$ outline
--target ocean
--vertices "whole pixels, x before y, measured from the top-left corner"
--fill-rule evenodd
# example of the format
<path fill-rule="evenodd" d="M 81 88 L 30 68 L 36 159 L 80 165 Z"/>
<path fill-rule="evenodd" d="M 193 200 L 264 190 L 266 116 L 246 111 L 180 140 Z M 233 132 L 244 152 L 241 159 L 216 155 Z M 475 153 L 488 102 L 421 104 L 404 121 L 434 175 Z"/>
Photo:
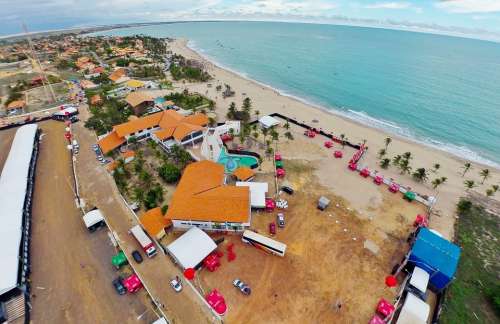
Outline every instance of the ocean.
<path fill-rule="evenodd" d="M 500 43 L 447 36 L 374 28 L 331 25 L 267 22 L 189 22 L 104 31 L 101 35 L 126 35 L 143 34 L 158 37 L 182 37 L 190 40 L 189 45 L 220 65 L 226 67 L 247 77 L 271 86 L 284 94 L 296 97 L 362 123 L 451 153 L 461 158 L 496 166 L 500 166 Z"/>

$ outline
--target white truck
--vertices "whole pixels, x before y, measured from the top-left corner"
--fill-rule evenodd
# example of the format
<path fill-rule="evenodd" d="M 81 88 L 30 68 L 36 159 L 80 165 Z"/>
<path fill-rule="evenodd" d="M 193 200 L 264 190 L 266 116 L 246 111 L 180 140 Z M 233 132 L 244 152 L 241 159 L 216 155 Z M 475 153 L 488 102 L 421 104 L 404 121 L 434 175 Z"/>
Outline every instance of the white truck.
<path fill-rule="evenodd" d="M 150 258 L 157 254 L 157 251 L 155 246 L 151 239 L 148 237 L 140 225 L 136 225 L 130 229 L 130 233 L 134 236 L 137 241 L 141 246 L 143 250 L 146 254 Z"/>
<path fill-rule="evenodd" d="M 83 216 L 83 220 L 89 232 L 93 232 L 97 229 L 105 225 L 105 220 L 102 214 L 99 209 L 93 209 L 87 213 Z"/>

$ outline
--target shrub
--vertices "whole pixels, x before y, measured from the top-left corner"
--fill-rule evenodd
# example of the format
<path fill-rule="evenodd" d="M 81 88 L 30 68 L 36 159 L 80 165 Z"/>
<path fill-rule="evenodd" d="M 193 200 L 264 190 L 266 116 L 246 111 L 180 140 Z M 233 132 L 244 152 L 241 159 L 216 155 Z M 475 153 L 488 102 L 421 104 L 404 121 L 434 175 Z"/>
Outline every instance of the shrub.
<path fill-rule="evenodd" d="M 160 167 L 158 171 L 160 176 L 165 182 L 169 183 L 173 183 L 177 182 L 180 178 L 181 177 L 181 173 L 180 169 L 176 166 L 167 162 Z"/>

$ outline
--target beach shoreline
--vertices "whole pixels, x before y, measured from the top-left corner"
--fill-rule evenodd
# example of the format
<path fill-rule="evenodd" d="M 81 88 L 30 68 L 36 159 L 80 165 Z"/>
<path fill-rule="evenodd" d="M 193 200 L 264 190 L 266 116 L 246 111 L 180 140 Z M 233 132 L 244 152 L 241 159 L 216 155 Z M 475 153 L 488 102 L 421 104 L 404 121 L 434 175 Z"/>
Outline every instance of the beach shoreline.
<path fill-rule="evenodd" d="M 195 46 L 193 41 L 183 38 L 179 38 L 174 41 L 179 42 L 188 50 L 199 59 L 209 63 L 216 67 L 245 80 L 266 88 L 276 93 L 276 95 L 288 98 L 299 102 L 323 113 L 330 114 L 347 122 L 353 123 L 361 127 L 366 127 L 376 131 L 384 133 L 388 137 L 393 137 L 406 142 L 410 145 L 420 145 L 446 155 L 458 162 L 468 161 L 485 168 L 492 168 L 500 172 L 500 164 L 494 161 L 488 160 L 474 151 L 468 151 L 478 156 L 478 159 L 472 159 L 465 157 L 461 158 L 458 155 L 444 149 L 437 148 L 438 144 L 434 145 L 423 140 L 406 136 L 380 128 L 350 117 L 345 113 L 339 110 L 334 107 L 328 108 L 312 101 L 289 93 L 281 89 L 276 88 L 269 84 L 253 79 L 245 74 L 228 67 L 209 56 L 203 53 L 200 49 Z M 385 120 L 380 120 L 367 115 L 367 117 L 375 120 L 380 123 L 393 123 Z M 447 143 L 440 144 L 457 147 L 458 145 Z M 399 126 L 394 124 L 394 128 Z M 432 141 L 439 142 L 437 140 Z"/>
<path fill-rule="evenodd" d="M 190 47 L 187 39 L 176 39 L 168 44 L 172 51 L 185 57 L 203 62 L 206 70 L 214 77 L 209 88 L 206 83 L 175 83 L 176 89 L 185 89 L 205 95 L 216 102 L 216 111 L 219 117 L 224 116 L 230 103 L 235 102 L 239 107 L 246 96 L 252 99 L 254 110 L 259 110 L 261 116 L 273 113 L 279 113 L 335 135 L 345 134 L 348 140 L 355 144 L 367 140 L 368 150 L 361 164 L 379 172 L 385 176 L 414 189 L 421 194 L 438 197 L 436 205 L 434 206 L 431 226 L 449 238 L 453 238 L 456 215 L 455 210 L 459 198 L 467 195 L 463 181 L 472 179 L 478 186 L 473 190 L 484 195 L 485 191 L 500 180 L 500 168 L 471 161 L 473 168 L 462 178 L 462 168 L 467 159 L 462 159 L 452 154 L 377 128 L 369 126 L 308 102 L 300 98 L 281 93 L 276 89 L 225 67 Z M 429 180 L 424 183 L 417 183 L 409 174 L 401 175 L 398 169 L 392 166 L 385 170 L 380 167 L 377 152 L 385 147 L 384 141 L 387 136 L 393 140 L 388 148 L 387 158 L 406 152 L 412 152 L 411 166 L 414 170 L 422 167 L 429 171 Z M 352 175 L 345 166 L 346 173 L 326 166 L 318 169 L 317 174 L 321 182 L 336 193 L 347 198 L 351 203 L 356 204 L 356 195 L 363 195 L 365 189 L 350 188 L 355 192 L 350 192 L 334 186 L 333 183 L 353 182 Z M 215 89 L 215 85 L 222 85 L 229 84 L 235 93 L 234 97 L 224 99 Z M 446 182 L 436 190 L 432 188 L 431 180 L 446 176 Z M 479 171 L 486 168 L 490 170 L 491 177 L 483 185 Z M 436 163 L 440 164 L 439 170 L 435 172 L 430 171 Z M 332 178 L 331 173 L 336 173 L 336 178 Z M 498 199 L 498 195 L 493 199 Z"/>

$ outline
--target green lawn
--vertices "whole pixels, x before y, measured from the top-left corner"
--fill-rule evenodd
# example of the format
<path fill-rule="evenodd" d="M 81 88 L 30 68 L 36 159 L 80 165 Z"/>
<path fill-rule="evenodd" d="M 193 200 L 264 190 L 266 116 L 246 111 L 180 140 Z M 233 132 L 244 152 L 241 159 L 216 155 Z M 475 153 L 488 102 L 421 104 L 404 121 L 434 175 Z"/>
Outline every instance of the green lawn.
<path fill-rule="evenodd" d="M 500 216 L 491 214 L 479 207 L 462 200 L 459 204 L 458 210 L 460 217 L 457 228 L 458 242 L 462 249 L 462 254 L 456 278 L 448 290 L 440 322 L 452 324 L 459 323 L 500 323 L 500 284 L 498 278 L 500 271 Z"/>

